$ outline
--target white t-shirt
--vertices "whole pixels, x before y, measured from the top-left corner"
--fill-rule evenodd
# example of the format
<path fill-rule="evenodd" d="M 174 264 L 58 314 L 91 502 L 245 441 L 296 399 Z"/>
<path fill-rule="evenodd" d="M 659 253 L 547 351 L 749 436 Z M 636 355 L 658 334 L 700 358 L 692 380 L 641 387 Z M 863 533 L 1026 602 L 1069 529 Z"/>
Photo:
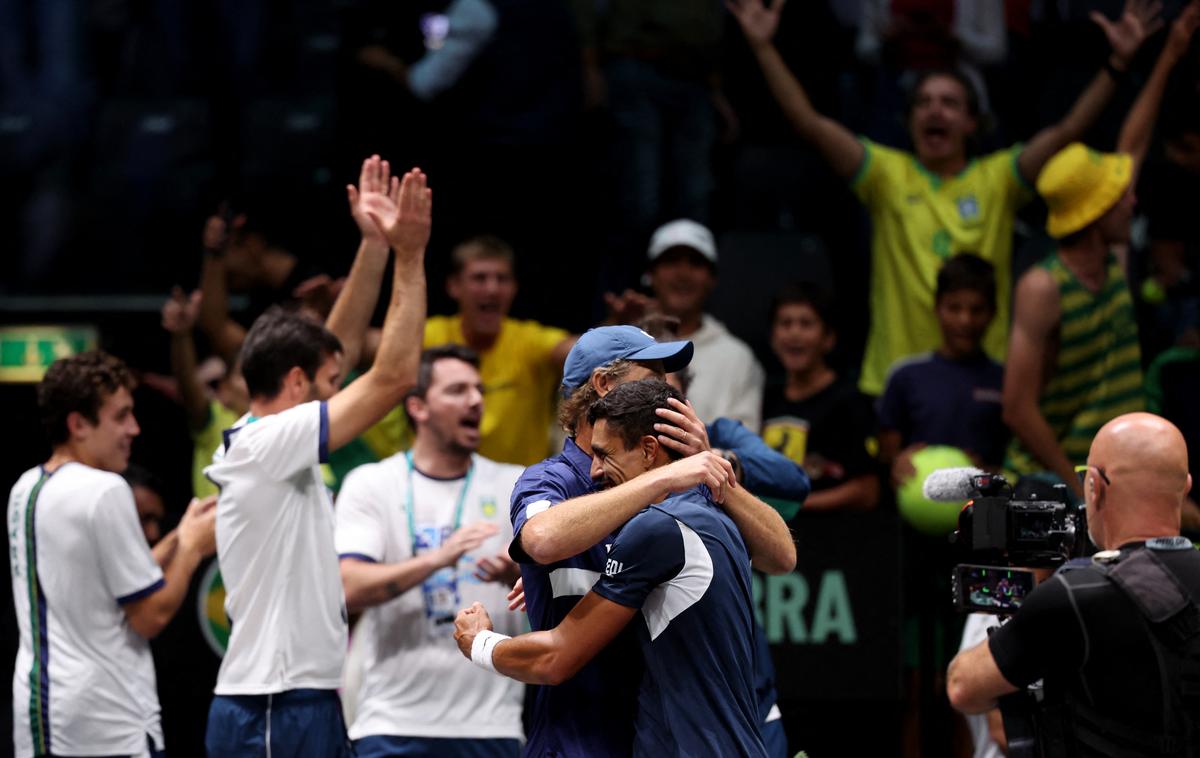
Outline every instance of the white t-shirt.
<path fill-rule="evenodd" d="M 1003 758 L 1004 754 L 990 735 L 987 713 L 965 716 L 971 734 L 974 747 L 974 758 Z M 993 614 L 973 613 L 967 617 L 960 646 L 960 652 L 973 647 L 987 639 L 989 629 L 999 626 L 999 618 Z"/>
<path fill-rule="evenodd" d="M 46 478 L 40 466 L 24 473 L 13 487 L 7 509 L 14 606 L 19 628 L 19 645 L 13 681 L 14 754 L 22 758 L 50 751 L 57 755 L 147 754 L 149 735 L 160 750 L 163 743 L 154 667 L 148 642 L 130 627 L 121 605 L 146 596 L 163 586 L 163 574 L 147 546 L 130 488 L 120 476 L 71 461 Z"/>
<path fill-rule="evenodd" d="M 355 632 L 355 642 L 363 645 L 363 671 L 356 716 L 348 734 L 354 739 L 375 735 L 451 738 L 523 738 L 521 719 L 523 686 L 514 680 L 482 670 L 463 658 L 453 637 L 453 620 L 438 625 L 426 613 L 426 586 L 445 586 L 439 580 L 455 576 L 457 592 L 449 591 L 446 606 L 456 610 L 479 600 L 487 609 L 497 631 L 511 636 L 525 631 L 524 615 L 506 610 L 508 588 L 499 583 L 484 583 L 472 576 L 477 559 L 504 552 L 513 535 L 508 513 L 511 489 L 524 469 L 473 455 L 469 489 L 463 494 L 464 479 L 438 480 L 416 472 L 412 477 L 413 525 L 420 545 L 436 546 L 452 532 L 458 500 L 463 496 L 462 526 L 483 520 L 499 526 L 499 533 L 459 560 L 456 570 L 445 569 L 395 599 L 366 611 Z M 404 453 L 355 469 L 345 480 L 338 496 L 337 545 L 339 555 L 390 564 L 413 558 L 413 539 L 406 510 L 409 488 L 409 467 Z"/>
<path fill-rule="evenodd" d="M 694 353 L 690 366 L 694 376 L 688 391 L 688 399 L 692 403 L 699 418 L 706 424 L 724 416 L 740 421 L 749 429 L 758 433 L 761 427 L 761 415 L 765 374 L 750 348 L 743 342 L 731 334 L 721 322 L 705 314 L 697 331 L 687 337 L 694 343 Z"/>
<path fill-rule="evenodd" d="M 227 651 L 222 661 L 215 690 L 218 695 L 267 694 L 302 688 L 337 689 L 347 645 L 347 618 L 333 535 L 335 522 L 332 502 L 318 466 L 327 458 L 328 424 L 326 404 L 315 400 L 260 419 L 244 418 L 225 434 L 226 441 L 204 473 L 221 488 L 217 506 L 216 529 L 218 556 L 226 593 L 226 611 L 232 624 Z"/>

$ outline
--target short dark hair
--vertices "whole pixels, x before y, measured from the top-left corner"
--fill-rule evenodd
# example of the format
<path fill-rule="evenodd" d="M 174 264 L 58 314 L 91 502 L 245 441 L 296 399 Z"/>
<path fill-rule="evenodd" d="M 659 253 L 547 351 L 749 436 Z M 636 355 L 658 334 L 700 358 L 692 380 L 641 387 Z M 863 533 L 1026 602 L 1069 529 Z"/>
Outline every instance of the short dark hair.
<path fill-rule="evenodd" d="M 808 305 L 816 314 L 827 330 L 835 331 L 834 319 L 833 298 L 831 293 L 825 288 L 810 282 L 799 282 L 785 287 L 775 294 L 771 302 L 769 310 L 769 325 L 773 326 L 780 310 L 786 305 Z"/>
<path fill-rule="evenodd" d="M 315 380 L 317 370 L 328 357 L 342 351 L 341 343 L 336 336 L 311 316 L 299 311 L 273 305 L 256 320 L 247 334 L 240 353 L 241 369 L 250 397 L 273 398 L 279 394 L 284 378 L 293 367 L 300 367 L 310 380 Z"/>
<path fill-rule="evenodd" d="M 996 307 L 996 289 L 995 270 L 991 263 L 972 253 L 961 253 L 949 259 L 942 267 L 937 276 L 935 303 L 939 302 L 944 296 L 957 291 L 970 290 L 980 293 L 993 311 Z"/>
<path fill-rule="evenodd" d="M 460 242 L 451 252 L 451 275 L 455 276 L 461 273 L 470 261 L 491 259 L 506 261 L 511 269 L 515 267 L 515 254 L 512 246 L 500 238 L 493 235 L 479 235 Z"/>
<path fill-rule="evenodd" d="M 669 422 L 655 413 L 658 408 L 669 408 L 668 398 L 684 401 L 681 393 L 660 378 L 647 378 L 618 385 L 590 407 L 588 414 L 589 423 L 594 425 L 602 419 L 607 421 L 609 428 L 619 433 L 627 449 L 634 447 L 643 436 L 656 436 L 655 424 Z M 676 459 L 682 456 L 674 450 L 664 446 L 670 457 Z"/>
<path fill-rule="evenodd" d="M 421 353 L 416 384 L 406 394 L 402 407 L 411 428 L 415 430 L 416 426 L 415 421 L 409 413 L 407 407 L 407 400 L 414 397 L 424 399 L 432 384 L 434 366 L 438 361 L 446 359 L 454 359 L 467 363 L 476 369 L 480 370 L 480 358 L 477 352 L 469 347 L 457 344 L 446 344 L 426 349 Z"/>
<path fill-rule="evenodd" d="M 922 71 L 908 93 L 905 114 L 906 124 L 908 124 L 917 103 L 920 91 L 926 82 L 935 78 L 949 78 L 958 83 L 964 90 L 968 114 L 977 121 L 976 131 L 966 137 L 965 145 L 968 155 L 978 152 L 980 146 L 982 133 L 990 126 L 988 117 L 982 111 L 979 94 L 974 84 L 961 70 L 950 68 L 940 68 Z"/>
<path fill-rule="evenodd" d="M 130 464 L 122 475 L 125 480 L 131 489 L 139 486 L 149 490 L 163 497 L 165 489 L 160 478 L 149 470 L 136 464 Z"/>
<path fill-rule="evenodd" d="M 51 446 L 67 443 L 70 435 L 66 420 L 70 413 L 77 412 L 93 424 L 97 423 L 99 409 L 106 399 L 123 387 L 131 392 L 135 388 L 136 382 L 132 373 L 122 360 L 101 351 L 88 351 L 70 357 L 58 359 L 49 367 L 37 389 L 37 397 L 42 422 Z"/>

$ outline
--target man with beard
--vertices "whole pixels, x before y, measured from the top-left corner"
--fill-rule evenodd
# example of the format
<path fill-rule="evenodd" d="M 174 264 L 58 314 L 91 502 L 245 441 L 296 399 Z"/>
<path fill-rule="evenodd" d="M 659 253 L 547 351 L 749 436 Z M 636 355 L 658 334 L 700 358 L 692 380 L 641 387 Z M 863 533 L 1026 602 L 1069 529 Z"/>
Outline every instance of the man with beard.
<path fill-rule="evenodd" d="M 624 487 L 641 508 L 613 537 L 602 576 L 556 627 L 511 638 L 494 631 L 487 611 L 479 602 L 458 613 L 455 636 L 461 652 L 480 667 L 529 683 L 556 685 L 568 681 L 632 622 L 646 666 L 637 693 L 632 752 L 633 756 L 690 755 L 765 756 L 753 686 L 755 649 L 749 552 L 736 524 L 717 503 L 746 496 L 743 488 L 727 486 L 710 452 L 686 457 L 659 442 L 660 410 L 670 409 L 669 398 L 683 401 L 680 393 L 659 378 L 622 383 L 593 405 L 588 413 L 593 457 L 591 475 L 614 490 Z M 671 465 L 710 471 L 703 485 L 677 491 L 648 481 L 639 494 L 631 489 Z"/>
<path fill-rule="evenodd" d="M 304 315 L 272 307 L 253 324 L 241 349 L 241 366 L 250 396 L 249 414 L 224 433 L 224 443 L 205 472 L 220 488 L 217 510 L 218 555 L 226 591 L 225 608 L 233 625 L 226 654 L 222 662 L 207 725 L 206 746 L 210 756 L 309 755 L 336 756 L 349 754 L 338 694 L 347 643 L 347 616 L 334 543 L 334 511 L 319 468 L 331 452 L 349 443 L 399 402 L 416 381 L 425 311 L 424 252 L 430 234 L 432 198 L 423 173 L 413 168 L 372 206 L 371 215 L 394 253 L 394 277 L 376 359 L 370 369 L 339 392 L 341 347 L 338 337 Z M 381 269 L 365 264 L 362 248 L 340 297 L 357 303 L 380 286 Z"/>
<path fill-rule="evenodd" d="M 356 717 L 349 730 L 358 756 L 517 756 L 519 748 L 523 688 L 517 683 L 460 665 L 449 631 L 463 595 L 482 600 L 504 633 L 515 634 L 524 626 L 522 616 L 506 609 L 505 595 L 518 576 L 516 567 L 503 552 L 513 533 L 504 507 L 522 468 L 494 462 L 475 453 L 480 443 L 480 424 L 484 407 L 478 357 L 467 347 L 447 345 L 423 352 L 416 387 L 405 397 L 404 410 L 416 434 L 412 450 L 356 469 L 347 479 L 338 499 L 336 541 L 349 611 L 366 610 L 356 633 L 356 643 L 365 643 L 363 677 Z"/>

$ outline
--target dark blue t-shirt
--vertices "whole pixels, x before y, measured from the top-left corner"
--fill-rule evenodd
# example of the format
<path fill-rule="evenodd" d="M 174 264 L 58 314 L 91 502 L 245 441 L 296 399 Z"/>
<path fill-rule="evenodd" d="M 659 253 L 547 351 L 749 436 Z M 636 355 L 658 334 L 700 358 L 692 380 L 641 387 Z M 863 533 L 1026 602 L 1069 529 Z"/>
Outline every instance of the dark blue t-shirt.
<path fill-rule="evenodd" d="M 749 552 L 734 524 L 700 487 L 669 498 L 639 513 L 619 530 L 609 552 L 604 575 L 592 590 L 612 602 L 641 611 L 631 625 L 637 630 L 646 669 L 637 698 L 634 756 L 766 756 L 761 737 L 761 720 L 755 700 L 754 663 L 756 656 Z"/>
<path fill-rule="evenodd" d="M 900 432 L 903 448 L 915 443 L 949 445 L 976 453 L 984 463 L 1002 465 L 1009 432 L 1002 419 L 1003 366 L 982 353 L 964 360 L 952 360 L 934 352 L 905 358 L 893 367 L 879 402 L 879 427 Z"/>
<path fill-rule="evenodd" d="M 535 686 L 525 756 L 543 758 L 562 756 L 606 758 L 630 755 L 638 687 L 643 674 L 641 655 L 633 630 L 627 629 L 568 681 L 558 686 Z M 608 540 L 579 555 L 545 566 L 534 563 L 519 547 L 520 532 L 527 519 L 563 501 L 588 494 L 596 488 L 590 477 L 591 458 L 569 438 L 560 454 L 526 469 L 514 487 L 510 512 L 515 538 L 510 549 L 511 557 L 519 563 L 523 579 L 527 612 L 533 631 L 554 629 L 601 577 L 607 555 Z"/>

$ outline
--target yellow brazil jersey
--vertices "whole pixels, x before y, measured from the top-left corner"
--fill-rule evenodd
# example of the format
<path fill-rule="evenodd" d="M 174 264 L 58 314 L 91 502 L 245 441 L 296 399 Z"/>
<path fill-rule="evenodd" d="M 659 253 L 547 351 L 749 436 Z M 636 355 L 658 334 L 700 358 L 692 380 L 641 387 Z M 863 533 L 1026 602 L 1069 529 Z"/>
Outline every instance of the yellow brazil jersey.
<path fill-rule="evenodd" d="M 570 336 L 568 332 L 531 321 L 505 319 L 498 337 L 491 349 L 481 355 L 481 375 L 484 386 L 484 415 L 482 420 L 480 454 L 498 462 L 527 465 L 542 461 L 550 452 L 550 432 L 554 420 L 558 385 L 561 378 L 561 367 L 553 361 L 553 348 Z M 460 316 L 433 316 L 426 322 L 424 344 L 426 348 L 448 343 L 465 344 Z"/>
<path fill-rule="evenodd" d="M 215 399 L 209 401 L 208 421 L 204 428 L 193 434 L 193 496 L 200 498 L 218 493 L 218 487 L 203 474 L 203 469 L 212 463 L 213 454 L 223 442 L 223 432 L 233 427 L 239 417 L 237 413 L 227 408 Z"/>
<path fill-rule="evenodd" d="M 972 160 L 958 175 L 943 179 L 927 171 L 912 154 L 864 140 L 865 156 L 851 187 L 869 211 L 872 222 L 870 293 L 871 322 L 860 380 L 861 391 L 879 396 L 889 368 L 898 358 L 935 349 L 941 341 L 934 308 L 937 271 L 948 258 L 961 252 L 973 252 L 994 265 L 997 284 L 997 314 L 985 338 L 984 348 L 994 359 L 1003 360 L 1007 345 L 1011 291 L 1012 236 L 1015 210 L 1034 193 L 1018 172 L 1016 161 L 1023 146 L 1019 145 Z"/>

